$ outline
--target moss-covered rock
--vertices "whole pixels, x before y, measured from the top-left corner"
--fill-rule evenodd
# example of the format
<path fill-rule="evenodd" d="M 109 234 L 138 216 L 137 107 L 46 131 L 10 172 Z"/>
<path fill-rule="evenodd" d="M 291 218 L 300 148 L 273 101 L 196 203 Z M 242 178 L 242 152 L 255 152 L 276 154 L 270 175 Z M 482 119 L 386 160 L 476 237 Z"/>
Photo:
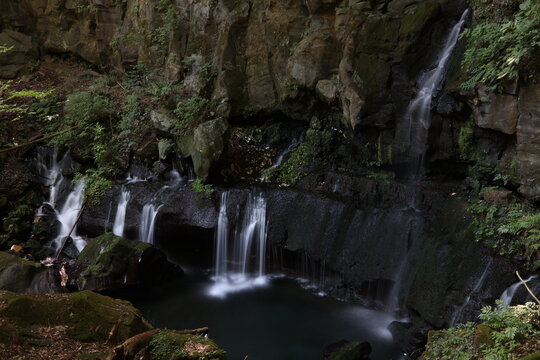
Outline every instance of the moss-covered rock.
<path fill-rule="evenodd" d="M 179 141 L 178 146 L 183 155 L 192 157 L 195 172 L 198 177 L 204 180 L 208 177 L 212 167 L 220 157 L 224 149 L 230 128 L 228 121 L 224 119 L 215 119 L 204 123 L 195 128 L 192 135 L 183 136 Z"/>
<path fill-rule="evenodd" d="M 57 293 L 63 291 L 59 284 L 54 268 L 43 267 L 40 263 L 33 262 L 5 252 L 0 252 L 0 290 L 5 290 L 23 293 Z"/>
<path fill-rule="evenodd" d="M 218 347 L 213 341 L 201 335 L 180 334 L 172 331 L 163 330 L 155 334 L 150 342 L 147 352 L 150 360 L 196 360 L 200 359 L 215 360 L 225 359 L 225 352 Z"/>
<path fill-rule="evenodd" d="M 78 284 L 81 289 L 92 290 L 108 290 L 122 287 L 149 284 L 156 284 L 166 280 L 181 270 L 168 261 L 165 254 L 150 244 L 137 241 L 131 241 L 108 232 L 91 241 L 82 251 L 76 261 L 75 268 L 83 269 L 78 278 Z"/>
<path fill-rule="evenodd" d="M 51 326 L 62 325 L 67 326 L 67 335 L 73 339 L 88 342 L 102 342 L 108 340 L 111 330 L 115 329 L 114 333 L 118 341 L 122 341 L 141 332 L 153 328 L 129 302 L 115 299 L 88 291 L 69 294 L 59 294 L 47 296 L 41 295 L 21 295 L 3 290 L 0 294 L 0 317 L 7 319 L 23 329 L 33 325 L 42 325 Z M 7 332 L 3 330 L 2 335 L 8 341 L 12 336 Z"/>

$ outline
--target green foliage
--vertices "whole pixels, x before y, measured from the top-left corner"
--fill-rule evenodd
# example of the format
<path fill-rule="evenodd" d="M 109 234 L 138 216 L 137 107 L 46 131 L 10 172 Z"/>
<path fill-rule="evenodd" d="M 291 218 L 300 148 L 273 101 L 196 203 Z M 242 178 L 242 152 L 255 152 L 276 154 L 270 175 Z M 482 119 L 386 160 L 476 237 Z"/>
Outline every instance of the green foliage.
<path fill-rule="evenodd" d="M 2 45 L 0 45 L 0 54 L 8 52 L 12 50 L 13 50 L 14 47 L 13 46 L 9 47 Z"/>
<path fill-rule="evenodd" d="M 474 216 L 473 223 L 476 241 L 481 242 L 497 250 L 501 255 L 520 256 L 528 260 L 528 266 L 533 270 L 539 266 L 538 262 L 534 261 L 536 252 L 540 247 L 540 216 L 533 207 L 526 204 L 519 203 L 509 204 L 491 204 L 483 200 L 479 200 L 468 205 L 468 211 Z"/>
<path fill-rule="evenodd" d="M 459 128 L 458 140 L 458 144 L 459 154 L 461 159 L 465 160 L 469 159 L 472 151 L 473 145 L 472 147 L 473 135 L 474 125 L 473 121 L 468 121 Z"/>
<path fill-rule="evenodd" d="M 194 191 L 199 194 L 202 194 L 207 197 L 211 196 L 214 192 L 215 190 L 211 184 L 205 184 L 200 180 L 202 179 L 197 178 L 196 180 L 191 183 L 191 186 Z"/>
<path fill-rule="evenodd" d="M 29 236 L 32 229 L 31 223 L 34 213 L 34 209 L 30 206 L 26 204 L 21 204 L 13 210 L 9 212 L 3 220 L 3 232 L 7 239 L 11 239 L 21 241 L 27 240 Z"/>
<path fill-rule="evenodd" d="M 96 206 L 100 204 L 101 200 L 105 195 L 108 189 L 110 189 L 113 185 L 111 180 L 107 179 L 106 175 L 103 169 L 89 169 L 83 174 L 78 172 L 75 177 L 75 182 L 81 181 L 85 182 L 84 198 L 84 202 L 92 206 Z"/>
<path fill-rule="evenodd" d="M 481 85 L 493 88 L 498 86 L 502 81 L 517 78 L 522 61 L 536 49 L 540 46 L 540 3 L 536 0 L 526 0 L 519 5 L 519 10 L 507 19 L 501 22 L 501 18 L 484 16 L 470 29 L 464 31 L 462 36 L 468 40 L 468 45 L 462 63 L 463 69 L 467 75 L 467 80 L 462 83 L 461 87 L 467 89 L 473 88 Z M 483 5 L 477 5 L 477 9 L 481 9 Z M 480 13 L 477 17 L 483 15 Z"/>
<path fill-rule="evenodd" d="M 457 359 L 464 360 L 474 359 L 497 360 L 514 360 L 518 358 L 515 351 L 529 341 L 534 342 L 540 335 L 540 331 L 535 324 L 538 320 L 540 311 L 539 306 L 532 303 L 511 307 L 505 305 L 499 300 L 496 307 L 484 307 L 479 318 L 483 325 L 476 325 L 470 322 L 466 324 L 458 324 L 455 328 L 430 333 L 429 339 L 425 352 L 421 358 L 425 360 L 453 360 Z M 486 339 L 480 340 L 482 331 L 486 334 Z"/>
<path fill-rule="evenodd" d="M 16 91 L 12 90 L 13 81 L 10 80 L 6 81 L 0 81 L 0 113 L 7 114 L 11 117 L 11 121 L 17 121 L 25 117 L 39 115 L 49 115 L 41 111 L 36 111 L 44 105 L 51 105 L 51 102 L 55 102 L 51 95 L 55 92 L 55 89 L 43 90 L 44 91 L 32 90 L 22 90 Z M 33 100 L 31 104 L 21 103 L 17 100 Z"/>
<path fill-rule="evenodd" d="M 178 11 L 173 0 L 159 0 L 155 6 L 162 15 L 160 25 L 153 30 L 150 34 L 152 43 L 153 43 L 152 47 L 154 51 L 159 51 L 162 55 L 166 55 L 169 39 L 177 23 Z"/>
<path fill-rule="evenodd" d="M 181 132 L 191 127 L 203 118 L 206 110 L 210 103 L 207 99 L 197 96 L 181 99 L 177 104 L 175 110 L 173 111 L 175 115 L 177 115 L 179 119 L 174 125 L 177 132 Z"/>
<path fill-rule="evenodd" d="M 76 13 L 81 14 L 90 13 L 88 14 L 93 14 L 97 13 L 98 9 L 96 5 L 90 0 L 75 0 L 75 4 L 76 8 L 75 9 Z"/>

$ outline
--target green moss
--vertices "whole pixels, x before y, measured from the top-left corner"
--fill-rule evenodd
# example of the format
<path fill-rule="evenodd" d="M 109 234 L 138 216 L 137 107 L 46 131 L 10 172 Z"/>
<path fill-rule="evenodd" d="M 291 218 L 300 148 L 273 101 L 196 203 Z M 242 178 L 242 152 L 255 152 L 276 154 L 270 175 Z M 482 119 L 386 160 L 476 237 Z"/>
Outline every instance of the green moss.
<path fill-rule="evenodd" d="M 76 265 L 87 267 L 81 275 L 84 284 L 85 279 L 91 277 L 95 278 L 106 277 L 116 274 L 124 274 L 129 263 L 123 260 L 127 258 L 139 259 L 145 250 L 153 247 L 149 244 L 137 241 L 131 241 L 115 235 L 111 233 L 106 233 L 95 239 L 84 248 L 77 259 Z"/>
<path fill-rule="evenodd" d="M 67 295 L 58 295 L 47 297 L 39 296 L 23 295 L 7 292 L 0 293 L 0 300 L 5 301 L 6 305 L 0 312 L 0 316 L 8 319 L 23 327 L 34 325 L 63 325 L 67 326 L 67 335 L 71 338 L 81 341 L 92 342 L 101 342 L 107 340 L 110 331 L 115 325 L 119 325 L 118 332 L 119 339 L 124 340 L 141 332 L 151 329 L 151 325 L 142 318 L 139 311 L 126 301 L 114 299 L 88 291 L 83 291 Z"/>
<path fill-rule="evenodd" d="M 177 334 L 171 331 L 159 331 L 152 339 L 149 345 L 150 355 L 153 360 L 216 360 L 225 359 L 225 352 L 217 347 L 213 341 L 200 335 Z M 202 345 L 204 350 L 195 352 L 192 350 L 188 349 L 186 345 L 189 342 L 193 344 Z"/>

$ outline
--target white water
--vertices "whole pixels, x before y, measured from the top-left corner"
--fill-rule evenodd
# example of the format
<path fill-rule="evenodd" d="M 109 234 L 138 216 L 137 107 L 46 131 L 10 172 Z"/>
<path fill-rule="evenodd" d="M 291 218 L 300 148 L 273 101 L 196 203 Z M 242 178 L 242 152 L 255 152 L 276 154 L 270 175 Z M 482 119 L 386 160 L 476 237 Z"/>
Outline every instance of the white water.
<path fill-rule="evenodd" d="M 271 168 L 276 168 L 282 165 L 283 162 L 286 156 L 299 145 L 302 141 L 301 137 L 300 139 L 293 139 L 293 140 L 285 150 L 281 153 L 280 153 L 275 162 L 272 166 Z"/>
<path fill-rule="evenodd" d="M 144 206 L 141 214 L 139 228 L 139 241 L 155 244 L 154 238 L 156 219 L 160 209 L 164 206 L 170 192 L 175 190 L 179 186 L 184 183 L 184 180 L 177 170 L 175 168 L 167 174 L 168 179 L 168 183 L 160 188 L 152 197 L 150 201 L 146 204 Z"/>
<path fill-rule="evenodd" d="M 505 290 L 499 299 L 504 302 L 503 303 L 507 305 L 511 305 L 513 298 L 514 297 L 516 292 L 523 284 L 521 281 L 515 283 L 506 289 Z M 538 275 L 533 275 L 523 281 L 527 283 L 534 279 L 538 278 Z"/>
<path fill-rule="evenodd" d="M 151 203 L 144 205 L 143 210 L 141 216 L 139 232 L 139 240 L 147 243 L 154 244 L 154 238 L 155 226 L 156 218 L 160 209 L 164 205 L 157 205 Z"/>
<path fill-rule="evenodd" d="M 113 226 L 113 232 L 115 235 L 123 237 L 124 235 L 125 220 L 128 202 L 129 202 L 131 195 L 126 186 L 122 186 L 120 197 L 118 203 L 115 219 Z"/>
<path fill-rule="evenodd" d="M 468 14 L 468 9 L 462 15 L 458 23 L 452 28 L 438 57 L 435 67 L 431 70 L 424 73 L 418 80 L 418 86 L 419 90 L 415 97 L 410 103 L 406 112 L 404 124 L 405 128 L 401 130 L 401 141 L 402 150 L 407 153 L 416 173 L 419 171 L 423 163 L 423 158 L 426 151 L 428 131 L 431 125 L 431 103 L 433 98 L 439 90 L 446 74 L 450 58 Z"/>
<path fill-rule="evenodd" d="M 68 152 L 65 153 L 59 161 L 58 150 L 56 147 L 52 149 L 44 147 L 40 147 L 37 149 L 36 162 L 38 175 L 42 184 L 49 188 L 49 197 L 47 203 L 53 208 L 55 208 L 59 196 L 62 190 L 66 188 L 68 184 L 68 182 L 63 175 L 64 172 L 72 170 L 72 162 Z"/>
<path fill-rule="evenodd" d="M 227 211 L 229 194 L 225 191 L 221 197 L 220 211 L 218 221 L 215 246 L 215 273 L 214 282 L 209 291 L 210 296 L 224 297 L 229 293 L 241 291 L 266 284 L 265 271 L 266 243 L 267 234 L 266 201 L 261 194 L 249 194 L 242 221 L 231 236 L 231 220 Z M 232 240 L 232 247 L 228 244 Z"/>
<path fill-rule="evenodd" d="M 450 322 L 450 326 L 453 327 L 461 318 L 463 310 L 467 307 L 471 299 L 472 295 L 478 292 L 481 288 L 485 280 L 487 274 L 492 262 L 492 259 L 490 259 L 486 267 L 478 280 L 472 290 L 467 296 L 464 303 L 456 309 L 454 313 Z"/>
<path fill-rule="evenodd" d="M 80 252 L 86 245 L 86 241 L 81 237 L 77 235 L 76 223 L 83 206 L 83 196 L 85 184 L 83 179 L 76 184 L 71 192 L 66 199 L 59 212 L 57 210 L 57 218 L 61 225 L 59 233 L 53 241 L 53 245 L 57 251 L 67 236 L 71 236 L 74 244 Z"/>

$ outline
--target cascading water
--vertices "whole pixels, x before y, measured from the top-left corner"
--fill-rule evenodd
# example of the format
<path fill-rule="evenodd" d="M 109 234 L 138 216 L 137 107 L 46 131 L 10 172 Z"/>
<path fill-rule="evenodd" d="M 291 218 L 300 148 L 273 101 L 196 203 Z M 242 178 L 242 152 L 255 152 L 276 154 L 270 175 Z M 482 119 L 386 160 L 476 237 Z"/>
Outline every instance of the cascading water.
<path fill-rule="evenodd" d="M 444 80 L 447 70 L 449 61 L 468 13 L 467 9 L 462 15 L 460 19 L 452 28 L 446 39 L 433 69 L 422 74 L 417 83 L 419 91 L 409 104 L 403 121 L 396 131 L 396 138 L 399 148 L 399 152 L 404 155 L 407 173 L 406 177 L 409 183 L 414 188 L 410 209 L 415 213 L 411 215 L 411 220 L 403 230 L 409 232 L 414 224 L 418 222 L 417 227 L 421 226 L 423 219 L 419 216 L 420 188 L 417 183 L 422 177 L 424 157 L 427 150 L 428 138 L 428 133 L 431 123 L 431 104 L 433 97 L 437 95 Z M 387 310 L 392 311 L 399 310 L 399 303 L 402 281 L 412 261 L 413 249 L 408 249 L 407 253 L 403 254 L 387 304 Z"/>
<path fill-rule="evenodd" d="M 427 143 L 428 131 L 431 125 L 431 103 L 433 98 L 440 89 L 446 74 L 450 58 L 468 14 L 468 9 L 462 15 L 459 21 L 451 30 L 437 59 L 437 63 L 433 69 L 422 74 L 418 81 L 418 86 L 419 90 L 414 99 L 409 103 L 401 129 L 398 129 L 399 137 L 398 142 L 402 152 L 406 154 L 406 162 L 409 163 L 411 175 L 418 177 L 422 168 L 427 147 Z"/>
<path fill-rule="evenodd" d="M 168 182 L 155 193 L 150 201 L 146 204 L 144 206 L 141 214 L 139 228 L 139 241 L 155 244 L 154 239 L 155 227 L 156 221 L 159 211 L 164 205 L 166 201 L 167 195 L 170 191 L 174 191 L 179 186 L 184 183 L 183 179 L 177 170 L 174 169 L 167 174 Z"/>
<path fill-rule="evenodd" d="M 470 291 L 462 305 L 458 307 L 454 313 L 450 322 L 450 326 L 452 327 L 461 320 L 463 310 L 468 306 L 472 296 L 479 291 L 484 283 L 486 277 L 488 273 L 493 260 L 494 259 L 490 258 L 489 262 L 471 291 Z"/>
<path fill-rule="evenodd" d="M 69 236 L 72 238 L 74 244 L 80 252 L 86 246 L 86 242 L 82 237 L 78 236 L 76 231 L 78 218 L 83 206 L 83 197 L 85 182 L 82 180 L 76 184 L 71 192 L 66 199 L 65 202 L 61 208 L 57 213 L 57 218 L 61 225 L 59 233 L 53 241 L 53 246 L 57 251 L 66 237 Z"/>
<path fill-rule="evenodd" d="M 222 193 L 216 238 L 215 251 L 215 272 L 214 283 L 209 292 L 212 296 L 224 297 L 227 293 L 234 292 L 265 284 L 265 264 L 267 231 L 266 208 L 266 199 L 260 194 L 250 193 L 244 211 L 242 221 L 232 234 L 230 230 L 231 220 L 227 211 L 229 196 L 228 192 Z M 231 239 L 233 247 L 228 246 Z"/>
<path fill-rule="evenodd" d="M 151 203 L 144 205 L 141 216 L 141 221 L 139 231 L 139 240 L 147 243 L 154 244 L 154 234 L 156 218 L 160 209 L 164 205 L 156 205 Z"/>
<path fill-rule="evenodd" d="M 58 198 L 62 191 L 68 186 L 68 182 L 63 174 L 72 170 L 72 162 L 68 151 L 59 159 L 58 148 L 38 147 L 36 157 L 36 167 L 39 178 L 43 185 L 49 188 L 49 195 L 47 203 L 49 205 L 53 208 L 55 208 Z"/>
<path fill-rule="evenodd" d="M 506 289 L 505 290 L 501 296 L 500 299 L 503 303 L 507 305 L 511 305 L 513 299 L 516 293 L 516 291 L 524 284 L 520 281 L 515 283 Z M 523 281 L 527 283 L 534 279 L 538 278 L 538 275 L 533 275 Z"/>
<path fill-rule="evenodd" d="M 120 197 L 119 199 L 113 227 L 113 233 L 118 236 L 124 236 L 125 217 L 126 217 L 127 206 L 131 196 L 130 192 L 128 188 L 124 186 L 122 186 Z"/>

